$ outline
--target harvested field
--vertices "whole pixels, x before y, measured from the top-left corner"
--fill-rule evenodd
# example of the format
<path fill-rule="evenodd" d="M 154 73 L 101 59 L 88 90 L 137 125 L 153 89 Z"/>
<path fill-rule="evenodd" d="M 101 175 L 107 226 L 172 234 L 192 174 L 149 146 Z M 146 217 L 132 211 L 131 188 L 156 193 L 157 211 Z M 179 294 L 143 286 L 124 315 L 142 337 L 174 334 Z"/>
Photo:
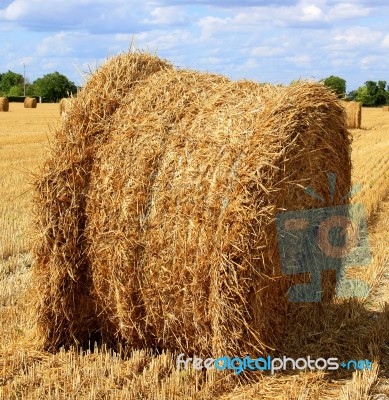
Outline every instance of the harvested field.
<path fill-rule="evenodd" d="M 99 346 L 90 351 L 71 349 L 53 354 L 37 349 L 37 343 L 30 339 L 35 323 L 31 310 L 34 305 L 31 296 L 31 248 L 34 243 L 27 233 L 32 220 L 30 209 L 32 196 L 30 171 L 36 171 L 46 157 L 48 142 L 53 140 L 55 130 L 46 127 L 58 122 L 58 104 L 41 104 L 33 114 L 23 108 L 23 104 L 11 103 L 10 112 L 0 114 L 0 295 L 0 332 L 2 339 L 0 343 L 0 398 L 9 399 L 126 399 L 256 399 L 260 398 L 283 399 L 360 399 L 389 396 L 386 373 L 389 366 L 388 349 L 388 284 L 387 277 L 389 240 L 387 233 L 389 205 L 386 200 L 389 189 L 389 116 L 380 109 L 363 108 L 362 113 L 362 130 L 352 130 L 352 184 L 361 183 L 362 189 L 352 200 L 364 203 L 369 219 L 369 231 L 373 260 L 369 267 L 359 268 L 359 274 L 371 285 L 371 294 L 368 299 L 346 300 L 338 299 L 324 308 L 321 314 L 312 314 L 312 309 L 289 305 L 284 344 L 271 352 L 275 357 L 285 355 L 303 357 L 354 357 L 375 360 L 373 371 L 345 371 L 333 372 L 283 371 L 273 376 L 266 372 L 259 374 L 253 373 L 249 384 L 237 381 L 232 373 L 228 376 L 215 370 L 204 374 L 191 368 L 186 371 L 176 369 L 176 353 L 156 355 L 145 349 L 128 354 L 118 355 Z"/>

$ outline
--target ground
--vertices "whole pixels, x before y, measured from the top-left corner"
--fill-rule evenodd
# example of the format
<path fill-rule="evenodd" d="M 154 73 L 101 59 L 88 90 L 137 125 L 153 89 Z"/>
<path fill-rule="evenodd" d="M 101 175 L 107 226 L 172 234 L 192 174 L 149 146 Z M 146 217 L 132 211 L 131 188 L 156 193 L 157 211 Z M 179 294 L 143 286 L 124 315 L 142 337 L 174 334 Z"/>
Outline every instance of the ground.
<path fill-rule="evenodd" d="M 45 158 L 53 130 L 60 117 L 59 104 L 38 104 L 37 109 L 24 109 L 22 104 L 11 103 L 9 113 L 0 113 L 0 380 L 0 399 L 9 399 L 246 399 L 389 399 L 389 381 L 387 377 L 389 364 L 389 236 L 387 232 L 389 224 L 389 113 L 379 109 L 363 109 L 361 130 L 353 130 L 353 182 L 362 184 L 362 189 L 352 201 L 363 203 L 367 211 L 372 262 L 367 268 L 355 268 L 349 273 L 367 281 L 371 289 L 370 296 L 364 300 L 337 300 L 321 311 L 321 317 L 316 319 L 310 307 L 295 306 L 290 309 L 289 331 L 282 349 L 277 353 L 297 357 L 305 357 L 309 354 L 319 357 L 329 357 L 367 359 L 374 361 L 372 370 L 357 372 L 306 372 L 290 371 L 277 374 L 251 375 L 251 382 L 237 380 L 234 376 L 213 371 L 205 375 L 194 370 L 180 371 L 175 366 L 175 355 L 167 354 L 156 356 L 145 350 L 123 357 L 103 348 L 85 352 L 73 350 L 50 354 L 37 349 L 31 335 L 34 327 L 33 312 L 34 306 L 31 294 L 30 268 L 33 261 L 30 252 L 32 238 L 28 234 L 31 221 L 32 179 Z"/>

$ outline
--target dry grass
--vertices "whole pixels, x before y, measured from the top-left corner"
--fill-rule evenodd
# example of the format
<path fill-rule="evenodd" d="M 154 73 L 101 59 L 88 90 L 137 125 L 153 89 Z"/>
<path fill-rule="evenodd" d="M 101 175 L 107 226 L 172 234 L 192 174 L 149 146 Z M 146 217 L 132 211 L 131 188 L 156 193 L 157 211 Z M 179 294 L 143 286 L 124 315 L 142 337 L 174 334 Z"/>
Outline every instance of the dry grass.
<path fill-rule="evenodd" d="M 27 228 L 30 221 L 29 202 L 31 198 L 26 170 L 35 170 L 45 157 L 46 124 L 55 122 L 58 117 L 58 105 L 42 104 L 34 115 L 24 111 L 23 105 L 13 104 L 10 112 L 0 115 L 0 250 L 0 336 L 0 399 L 167 399 L 298 399 L 365 399 L 373 393 L 388 393 L 384 371 L 389 367 L 388 352 L 388 321 L 385 306 L 389 301 L 387 275 L 389 239 L 387 235 L 389 204 L 385 199 L 388 193 L 389 147 L 389 117 L 381 110 L 363 109 L 362 124 L 363 130 L 353 130 L 353 181 L 363 183 L 363 189 L 353 201 L 363 201 L 368 211 L 370 224 L 370 239 L 373 255 L 373 262 L 368 269 L 361 268 L 361 272 L 372 285 L 372 296 L 365 301 L 347 303 L 341 301 L 328 308 L 321 320 L 311 320 L 308 310 L 291 310 L 288 326 L 292 334 L 285 338 L 284 348 L 277 350 L 275 354 L 299 354 L 304 357 L 308 354 L 343 356 L 357 355 L 377 360 L 374 371 L 367 373 L 341 374 L 316 373 L 280 374 L 273 376 L 255 377 L 259 381 L 248 384 L 236 382 L 233 377 L 217 373 L 206 375 L 192 370 L 176 371 L 174 357 L 168 354 L 154 356 L 143 350 L 123 359 L 108 351 L 101 349 L 81 354 L 76 350 L 64 351 L 54 354 L 36 351 L 35 344 L 28 341 L 33 324 L 30 309 L 30 270 L 31 258 L 28 253 L 30 245 L 27 235 Z"/>
<path fill-rule="evenodd" d="M 355 196 L 354 201 L 362 202 L 365 206 L 369 217 L 379 209 L 380 204 L 388 193 L 389 171 L 389 153 L 388 149 L 389 143 L 389 124 L 388 115 L 378 108 L 363 108 L 362 129 L 354 130 L 353 135 L 355 144 L 353 148 L 352 159 L 354 169 L 353 176 L 355 181 L 361 185 L 361 191 Z"/>
<path fill-rule="evenodd" d="M 26 228 L 30 221 L 30 209 L 29 204 L 31 197 L 31 176 L 29 171 L 36 171 L 36 167 L 42 163 L 48 149 L 42 145 L 48 141 L 48 124 L 54 124 L 57 110 L 56 105 L 50 104 L 44 106 L 37 117 L 32 117 L 31 113 L 25 110 L 22 103 L 11 103 L 11 110 L 7 113 L 1 114 L 0 122 L 1 126 L 0 133 L 0 190 L 1 196 L 0 219 L 0 259 L 6 259 L 11 256 L 28 251 L 31 247 L 26 234 Z"/>

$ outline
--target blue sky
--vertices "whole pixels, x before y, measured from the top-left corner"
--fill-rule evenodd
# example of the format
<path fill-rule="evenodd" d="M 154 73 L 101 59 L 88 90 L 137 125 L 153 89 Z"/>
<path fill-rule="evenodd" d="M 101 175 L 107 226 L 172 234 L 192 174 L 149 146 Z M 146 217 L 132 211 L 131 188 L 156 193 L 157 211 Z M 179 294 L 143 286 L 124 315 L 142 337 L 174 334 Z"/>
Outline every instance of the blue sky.
<path fill-rule="evenodd" d="M 117 54 L 128 49 L 132 40 L 135 48 L 149 50 L 181 67 L 220 73 L 235 79 L 246 78 L 262 82 L 287 83 L 294 79 L 304 78 L 320 80 L 330 75 L 342 76 L 347 82 L 347 91 L 355 89 L 367 80 L 389 80 L 389 0 L 351 0 L 347 1 L 327 0 L 269 0 L 155 0 L 151 1 L 129 0 L 0 0 L 0 73 L 9 69 L 23 74 L 23 63 L 26 63 L 26 76 L 30 81 L 57 70 L 79 85 L 83 83 L 85 72 L 95 69 L 107 56 Z"/>

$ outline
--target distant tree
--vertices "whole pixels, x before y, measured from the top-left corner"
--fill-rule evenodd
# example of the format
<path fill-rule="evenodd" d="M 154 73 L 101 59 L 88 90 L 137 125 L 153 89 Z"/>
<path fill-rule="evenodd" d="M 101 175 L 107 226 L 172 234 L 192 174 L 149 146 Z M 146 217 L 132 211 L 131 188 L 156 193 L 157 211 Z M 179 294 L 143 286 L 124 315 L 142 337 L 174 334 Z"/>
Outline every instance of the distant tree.
<path fill-rule="evenodd" d="M 334 91 L 336 95 L 340 98 L 344 98 L 346 91 L 346 81 L 343 79 L 339 77 L 332 75 L 322 80 L 325 86 L 326 86 Z"/>
<path fill-rule="evenodd" d="M 359 87 L 356 92 L 355 99 L 360 102 L 365 106 L 377 106 L 382 105 L 387 103 L 389 99 L 389 94 L 385 89 L 386 85 L 386 81 L 379 81 L 378 83 L 374 81 L 366 81 L 364 86 Z"/>
<path fill-rule="evenodd" d="M 37 91 L 36 90 L 35 86 L 33 85 L 35 84 L 29 84 L 27 85 L 26 86 L 26 96 L 35 96 Z"/>
<path fill-rule="evenodd" d="M 71 93 L 73 94 L 77 92 L 77 89 L 73 82 L 69 81 L 67 77 L 57 72 L 49 74 L 43 76 L 43 77 L 38 79 L 33 82 L 32 89 L 35 95 L 43 97 L 49 101 L 56 102 L 60 100 L 61 98 L 66 97 Z"/>
<path fill-rule="evenodd" d="M 376 99 L 376 105 L 383 105 L 387 103 L 389 96 L 388 98 L 388 93 L 386 90 L 386 81 L 378 81 L 378 89 Z"/>
<path fill-rule="evenodd" d="M 363 106 L 373 106 L 374 104 L 374 98 L 370 95 L 367 87 L 365 86 L 360 86 L 356 91 L 356 92 L 354 100 L 359 102 L 362 103 Z"/>
<path fill-rule="evenodd" d="M 386 91 L 386 86 L 387 82 L 385 81 L 378 81 L 378 86 L 379 90 Z"/>
<path fill-rule="evenodd" d="M 1 75 L 0 84 L 0 93 L 3 97 L 4 96 L 10 95 L 10 90 L 14 87 L 18 87 L 22 88 L 23 86 L 23 76 L 20 74 L 10 71 L 7 72 Z M 17 89 L 13 89 L 14 92 Z"/>
<path fill-rule="evenodd" d="M 369 94 L 374 97 L 377 93 L 379 89 L 377 82 L 373 81 L 367 81 L 366 80 L 365 85 L 367 89 Z"/>
<path fill-rule="evenodd" d="M 348 99 L 352 101 L 356 99 L 355 98 L 357 91 L 355 90 L 351 91 L 347 94 L 346 98 L 347 96 L 347 100 Z"/>
<path fill-rule="evenodd" d="M 21 86 L 20 85 L 16 85 L 11 87 L 8 93 L 8 96 L 22 96 L 23 94 L 23 90 Z"/>

